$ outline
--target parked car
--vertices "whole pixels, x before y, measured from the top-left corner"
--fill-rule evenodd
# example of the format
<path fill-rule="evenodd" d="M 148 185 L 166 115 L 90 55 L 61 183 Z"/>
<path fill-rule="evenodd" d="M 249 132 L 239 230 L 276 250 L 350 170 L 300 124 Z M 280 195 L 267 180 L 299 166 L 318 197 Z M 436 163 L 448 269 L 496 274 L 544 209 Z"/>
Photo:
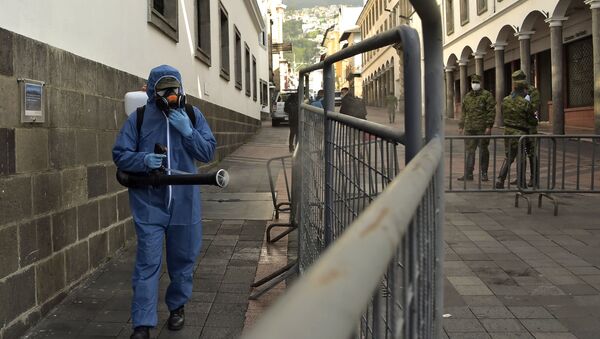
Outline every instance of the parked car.
<path fill-rule="evenodd" d="M 282 122 L 288 122 L 289 120 L 288 113 L 284 111 L 285 102 L 291 93 L 295 93 L 295 91 L 286 91 L 284 92 L 280 92 L 276 93 L 275 98 L 272 105 L 271 114 L 272 126 L 278 126 Z"/>

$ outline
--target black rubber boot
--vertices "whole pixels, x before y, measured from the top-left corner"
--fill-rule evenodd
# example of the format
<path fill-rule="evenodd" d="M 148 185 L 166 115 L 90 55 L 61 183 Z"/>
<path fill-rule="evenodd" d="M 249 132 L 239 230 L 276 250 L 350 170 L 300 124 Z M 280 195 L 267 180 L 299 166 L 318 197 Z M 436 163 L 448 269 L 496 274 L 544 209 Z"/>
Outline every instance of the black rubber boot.
<path fill-rule="evenodd" d="M 184 308 L 182 305 L 181 307 L 177 309 L 170 312 L 170 315 L 168 319 L 167 325 L 169 330 L 176 331 L 180 330 L 184 327 L 185 319 Z"/>
<path fill-rule="evenodd" d="M 149 327 L 145 326 L 139 326 L 135 328 L 134 327 L 134 331 L 130 337 L 130 339 L 149 339 L 150 337 L 149 331 Z"/>

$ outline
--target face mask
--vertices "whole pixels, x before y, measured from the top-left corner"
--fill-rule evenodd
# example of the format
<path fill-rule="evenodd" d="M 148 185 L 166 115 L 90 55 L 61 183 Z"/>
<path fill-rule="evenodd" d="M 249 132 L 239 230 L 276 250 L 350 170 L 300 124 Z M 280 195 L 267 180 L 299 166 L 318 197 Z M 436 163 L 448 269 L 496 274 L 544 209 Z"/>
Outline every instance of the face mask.
<path fill-rule="evenodd" d="M 156 101 L 157 105 L 161 110 L 167 114 L 170 109 L 176 109 L 182 107 L 185 103 L 185 96 L 180 94 L 179 88 L 168 88 L 162 90 L 156 91 Z"/>
<path fill-rule="evenodd" d="M 478 91 L 482 88 L 481 87 L 480 83 L 472 83 L 471 86 L 474 91 Z"/>

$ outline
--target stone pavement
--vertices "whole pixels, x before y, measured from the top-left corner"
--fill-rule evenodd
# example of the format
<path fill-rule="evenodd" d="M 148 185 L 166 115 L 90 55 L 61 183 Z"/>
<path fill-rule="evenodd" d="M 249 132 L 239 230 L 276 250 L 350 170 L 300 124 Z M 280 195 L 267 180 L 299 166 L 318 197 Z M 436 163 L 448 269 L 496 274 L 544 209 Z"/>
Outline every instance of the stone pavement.
<path fill-rule="evenodd" d="M 560 215 L 554 218 L 549 202 L 528 216 L 525 209 L 514 207 L 514 195 L 505 193 L 462 193 L 446 194 L 445 255 L 445 301 L 444 338 L 598 338 L 600 331 L 600 230 L 600 195 L 560 194 Z M 154 337 L 211 338 L 235 338 L 286 288 L 283 284 L 257 301 L 248 302 L 251 282 L 286 264 L 286 240 L 270 246 L 264 246 L 264 229 L 267 222 L 256 209 L 267 208 L 263 195 L 239 195 L 243 193 L 269 192 L 264 164 L 268 158 L 287 154 L 287 127 L 271 128 L 268 121 L 257 136 L 221 164 L 232 172 L 232 185 L 220 195 L 212 188 L 206 189 L 205 202 L 215 204 L 206 214 L 221 217 L 205 221 L 203 249 L 196 274 L 196 284 L 193 298 L 187 309 L 188 326 L 182 333 L 171 332 L 163 328 L 167 313 L 162 302 L 160 308 L 160 327 L 152 332 Z M 127 338 L 129 334 L 130 273 L 133 262 L 133 252 L 131 247 L 112 260 L 30 332 L 29 337 L 80 338 L 112 337 Z M 370 107 L 368 120 L 387 123 L 385 110 Z M 251 210 L 237 208 L 249 200 L 259 206 Z M 456 124 L 449 121 L 446 132 L 455 132 Z M 163 292 L 168 279 L 165 275 L 160 283 Z M 396 126 L 401 127 L 403 117 L 397 116 Z"/>
<path fill-rule="evenodd" d="M 591 195 L 560 195 L 561 208 L 559 216 L 554 218 L 550 204 L 534 209 L 532 215 L 527 215 L 526 210 L 513 207 L 515 195 L 509 194 L 477 193 L 472 194 L 446 194 L 445 253 L 445 311 L 444 328 L 449 338 L 599 338 L 600 327 L 600 214 L 597 208 L 600 203 L 600 197 Z"/>
<path fill-rule="evenodd" d="M 554 217 L 551 203 L 545 199 L 542 209 L 535 207 L 535 197 L 531 197 L 534 208 L 529 216 L 525 207 L 514 208 L 514 193 L 447 193 L 445 197 L 446 209 L 445 233 L 445 302 L 444 337 L 449 338 L 583 338 L 600 338 L 600 208 L 600 195 L 584 194 L 559 194 L 559 215 Z M 387 125 L 385 110 L 370 107 L 368 119 Z M 457 121 L 446 121 L 446 135 L 457 135 Z M 455 166 L 461 168 L 463 163 L 455 161 Z M 502 134 L 501 129 L 495 129 L 494 134 Z M 396 126 L 402 128 L 397 116 Z"/>
<path fill-rule="evenodd" d="M 253 321 L 274 297 L 268 297 L 249 305 L 248 299 L 253 281 L 286 264 L 286 241 L 281 241 L 275 245 L 263 246 L 265 226 L 272 218 L 273 209 L 265 164 L 267 159 L 288 154 L 286 127 L 272 128 L 267 123 L 253 139 L 221 162 L 218 167 L 227 169 L 231 175 L 230 185 L 225 190 L 209 187 L 203 187 L 203 244 L 194 279 L 194 290 L 192 299 L 186 306 L 186 328 L 177 332 L 168 331 L 165 323 L 169 313 L 163 300 L 169 279 L 165 269 L 160 281 L 159 311 L 159 326 L 150 332 L 153 338 L 235 338 L 239 336 L 246 322 L 246 312 Z M 128 338 L 131 332 L 130 313 L 131 291 L 131 275 L 135 254 L 135 244 L 131 243 L 126 249 L 113 258 L 73 292 L 43 320 L 27 334 L 26 338 Z M 275 177 L 281 171 L 275 168 Z"/>

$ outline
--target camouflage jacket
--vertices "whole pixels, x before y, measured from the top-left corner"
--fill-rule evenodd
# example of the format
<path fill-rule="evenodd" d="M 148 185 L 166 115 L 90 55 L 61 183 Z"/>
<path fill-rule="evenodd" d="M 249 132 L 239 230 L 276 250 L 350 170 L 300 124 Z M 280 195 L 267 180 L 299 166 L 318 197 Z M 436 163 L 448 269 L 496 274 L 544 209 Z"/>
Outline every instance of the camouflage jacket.
<path fill-rule="evenodd" d="M 471 91 L 466 94 L 462 104 L 462 116 L 458 126 L 462 129 L 469 130 L 484 130 L 493 127 L 495 115 L 495 101 L 491 93 L 484 89 L 477 91 Z"/>
<path fill-rule="evenodd" d="M 515 91 L 503 99 L 502 105 L 502 109 L 504 120 L 504 124 L 507 129 L 513 129 L 522 132 L 521 134 L 528 134 L 530 129 L 533 126 L 537 126 L 537 120 L 535 114 L 536 109 L 531 99 L 527 101 L 524 96 L 527 93 L 519 93 Z"/>

